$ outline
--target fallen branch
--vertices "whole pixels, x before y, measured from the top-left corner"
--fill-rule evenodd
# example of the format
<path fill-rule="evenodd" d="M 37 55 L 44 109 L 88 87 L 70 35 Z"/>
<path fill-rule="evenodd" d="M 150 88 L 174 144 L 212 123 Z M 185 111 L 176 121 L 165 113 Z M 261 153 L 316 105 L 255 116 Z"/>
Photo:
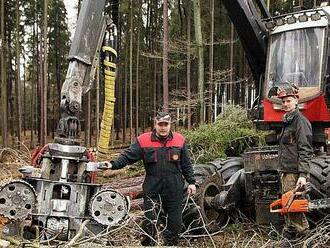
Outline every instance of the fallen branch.
<path fill-rule="evenodd" d="M 210 239 L 212 243 L 213 247 L 216 247 L 215 243 L 207 228 L 207 226 L 203 218 L 201 218 L 203 225 L 204 228 L 207 234 L 207 235 Z M 191 198 L 192 201 L 197 208 L 197 210 L 200 216 L 202 217 L 202 215 L 199 208 L 198 207 L 198 206 L 194 200 L 195 199 Z"/>
<path fill-rule="evenodd" d="M 13 238 L 5 236 L 4 237 L 1 233 L 0 235 L 0 239 L 6 240 L 7 241 L 11 243 L 12 245 L 19 246 L 21 245 L 21 242 L 18 241 Z"/>
<path fill-rule="evenodd" d="M 77 233 L 72 239 L 71 241 L 67 243 L 67 244 L 63 247 L 68 248 L 74 245 L 76 241 L 80 238 L 83 233 L 84 230 L 86 226 L 90 221 L 89 220 L 85 220 L 81 225 Z"/>

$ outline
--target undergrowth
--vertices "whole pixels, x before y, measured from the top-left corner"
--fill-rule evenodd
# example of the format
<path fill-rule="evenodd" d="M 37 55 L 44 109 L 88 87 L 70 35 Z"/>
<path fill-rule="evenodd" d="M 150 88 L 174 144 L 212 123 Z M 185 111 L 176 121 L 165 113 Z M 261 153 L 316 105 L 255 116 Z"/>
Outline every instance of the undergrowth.
<path fill-rule="evenodd" d="M 183 131 L 191 150 L 191 154 L 195 159 L 194 163 L 201 163 L 213 160 L 217 158 L 225 158 L 228 156 L 238 156 L 243 153 L 244 150 L 252 146 L 261 146 L 265 144 L 265 138 L 266 132 L 257 131 L 254 127 L 252 121 L 248 119 L 247 111 L 238 106 L 227 106 L 221 116 L 220 114 L 214 123 L 207 124 L 203 124 L 193 130 L 187 131 Z"/>

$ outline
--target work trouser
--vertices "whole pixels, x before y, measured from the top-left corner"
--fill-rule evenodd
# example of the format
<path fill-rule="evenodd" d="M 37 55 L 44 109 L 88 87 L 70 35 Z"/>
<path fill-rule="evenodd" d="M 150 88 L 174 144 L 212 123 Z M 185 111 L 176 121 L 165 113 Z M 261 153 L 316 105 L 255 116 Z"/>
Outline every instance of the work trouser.
<path fill-rule="evenodd" d="M 289 213 L 284 216 L 285 222 L 285 230 L 300 233 L 304 233 L 305 231 L 309 229 L 309 225 L 305 215 L 302 213 Z M 299 174 L 293 173 L 288 173 L 282 172 L 281 175 L 282 193 L 292 190 L 296 188 L 296 183 L 299 177 Z"/>
<path fill-rule="evenodd" d="M 158 179 L 149 177 L 144 185 L 145 196 L 144 199 L 145 219 L 142 224 L 142 228 L 147 233 L 146 238 L 151 242 L 147 242 L 148 245 L 154 245 L 157 239 L 156 235 L 159 234 L 159 223 L 165 216 L 165 225 L 166 227 L 163 234 L 165 245 L 176 245 L 178 241 L 180 232 L 182 227 L 182 216 L 183 188 L 183 182 L 180 174 L 166 178 Z M 159 194 L 155 194 L 158 190 Z M 159 212 L 163 209 L 163 213 Z"/>

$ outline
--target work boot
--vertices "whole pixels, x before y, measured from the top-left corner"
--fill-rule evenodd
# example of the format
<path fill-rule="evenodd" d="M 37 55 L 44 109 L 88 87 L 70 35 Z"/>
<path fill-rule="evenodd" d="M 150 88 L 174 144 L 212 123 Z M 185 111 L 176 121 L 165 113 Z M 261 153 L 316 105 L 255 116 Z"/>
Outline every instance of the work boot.
<path fill-rule="evenodd" d="M 165 230 L 163 234 L 164 242 L 164 246 L 177 246 L 179 238 L 180 237 L 176 234 L 174 234 L 174 233 L 167 230 Z"/>
<path fill-rule="evenodd" d="M 297 231 L 292 228 L 288 227 L 285 227 L 283 230 L 283 232 L 282 236 L 286 239 L 290 241 L 293 241 L 297 239 Z"/>
<path fill-rule="evenodd" d="M 164 240 L 164 246 L 177 246 L 178 244 L 178 240 L 176 239 L 171 240 L 165 239 Z"/>

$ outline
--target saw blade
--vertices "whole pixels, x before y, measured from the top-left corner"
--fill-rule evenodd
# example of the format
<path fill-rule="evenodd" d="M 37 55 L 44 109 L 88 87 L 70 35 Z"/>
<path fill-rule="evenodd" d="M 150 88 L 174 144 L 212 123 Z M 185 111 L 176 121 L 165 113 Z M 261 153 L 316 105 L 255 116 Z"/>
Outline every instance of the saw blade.
<path fill-rule="evenodd" d="M 130 208 L 129 199 L 117 191 L 110 189 L 105 189 L 98 192 L 91 198 L 89 206 L 89 211 L 94 220 L 103 225 L 110 226 L 115 226 L 123 223 L 128 216 L 129 208 Z"/>
<path fill-rule="evenodd" d="M 37 201 L 37 197 L 36 193 L 34 189 L 30 184 L 25 181 L 21 180 L 15 180 L 3 185 L 0 189 L 0 215 L 5 217 L 12 221 L 23 220 L 30 215 L 35 208 Z"/>
<path fill-rule="evenodd" d="M 328 209 L 326 208 L 329 208 L 330 210 L 330 198 L 322 198 L 324 199 L 319 199 L 310 201 L 308 205 L 309 210 Z"/>

